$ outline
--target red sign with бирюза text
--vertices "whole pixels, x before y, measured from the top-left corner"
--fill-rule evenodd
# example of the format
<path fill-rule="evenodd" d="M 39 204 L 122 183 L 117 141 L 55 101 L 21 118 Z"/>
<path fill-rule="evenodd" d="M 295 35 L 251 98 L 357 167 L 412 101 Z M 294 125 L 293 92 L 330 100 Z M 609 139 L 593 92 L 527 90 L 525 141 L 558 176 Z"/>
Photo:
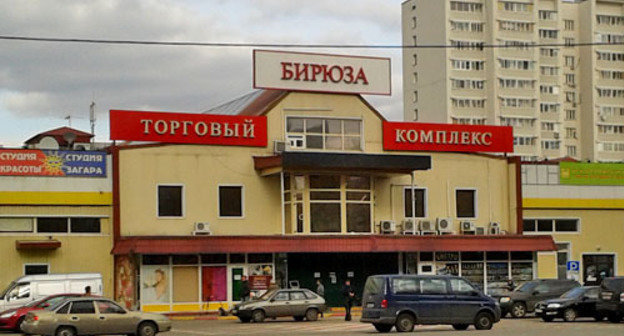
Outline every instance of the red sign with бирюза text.
<path fill-rule="evenodd" d="M 508 126 L 462 125 L 407 122 L 383 122 L 383 150 L 409 151 L 434 151 L 457 152 L 488 152 L 509 153 L 513 152 L 513 128 Z"/>
<path fill-rule="evenodd" d="M 110 110 L 110 140 L 142 141 L 169 143 L 204 144 L 216 145 L 265 147 L 267 143 L 267 121 L 265 116 L 250 116 L 180 113 L 137 111 Z"/>

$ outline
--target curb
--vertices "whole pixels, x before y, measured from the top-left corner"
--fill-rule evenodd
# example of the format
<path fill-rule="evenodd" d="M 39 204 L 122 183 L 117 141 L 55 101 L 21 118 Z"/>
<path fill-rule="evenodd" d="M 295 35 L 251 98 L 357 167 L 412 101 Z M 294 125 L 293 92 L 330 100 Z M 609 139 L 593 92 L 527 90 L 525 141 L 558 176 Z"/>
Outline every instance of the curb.
<path fill-rule="evenodd" d="M 200 320 L 204 321 L 227 320 L 238 320 L 237 316 L 227 316 L 205 315 L 195 315 L 191 316 L 169 316 L 170 320 L 175 321 L 196 321 Z M 338 317 L 344 317 L 345 313 L 336 312 L 338 313 L 325 313 L 323 318 Z M 353 312 L 352 317 L 361 316 L 361 314 L 357 312 Z"/>

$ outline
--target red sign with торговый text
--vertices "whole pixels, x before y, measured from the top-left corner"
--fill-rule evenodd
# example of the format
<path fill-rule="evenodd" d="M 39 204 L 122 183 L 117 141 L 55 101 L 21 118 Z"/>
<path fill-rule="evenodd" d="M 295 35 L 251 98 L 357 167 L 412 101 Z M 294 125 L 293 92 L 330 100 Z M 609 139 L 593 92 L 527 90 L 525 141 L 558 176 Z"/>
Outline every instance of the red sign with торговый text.
<path fill-rule="evenodd" d="M 248 116 L 182 113 L 139 111 L 110 110 L 110 140 L 142 141 L 169 143 L 202 144 L 213 145 L 243 146 L 262 147 L 267 146 L 267 121 L 265 116 Z"/>
<path fill-rule="evenodd" d="M 509 153 L 513 152 L 513 129 L 509 126 L 463 125 L 451 124 L 442 124 L 407 122 L 383 122 L 383 150 L 409 151 L 433 151 L 456 152 L 486 152 Z"/>

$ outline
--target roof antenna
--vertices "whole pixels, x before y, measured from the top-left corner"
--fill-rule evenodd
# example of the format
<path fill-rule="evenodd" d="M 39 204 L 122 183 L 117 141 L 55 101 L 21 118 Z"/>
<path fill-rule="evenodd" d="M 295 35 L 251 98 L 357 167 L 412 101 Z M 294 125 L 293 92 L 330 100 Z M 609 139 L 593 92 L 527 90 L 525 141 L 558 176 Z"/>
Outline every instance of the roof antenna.
<path fill-rule="evenodd" d="M 91 134 L 94 135 L 94 137 L 91 138 L 92 143 L 93 142 L 95 137 L 95 124 L 96 119 L 95 114 L 95 107 L 96 105 L 94 100 L 93 100 L 90 105 L 90 118 Z"/>

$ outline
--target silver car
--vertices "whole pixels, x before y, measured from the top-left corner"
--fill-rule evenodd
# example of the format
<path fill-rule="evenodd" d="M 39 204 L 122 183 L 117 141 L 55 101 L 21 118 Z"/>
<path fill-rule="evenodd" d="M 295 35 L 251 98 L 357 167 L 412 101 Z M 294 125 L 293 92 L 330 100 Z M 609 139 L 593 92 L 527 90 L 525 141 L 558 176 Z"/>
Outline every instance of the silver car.
<path fill-rule="evenodd" d="M 296 321 L 302 321 L 304 318 L 309 321 L 317 321 L 319 313 L 324 311 L 326 308 L 324 299 L 311 291 L 307 289 L 280 289 L 270 291 L 261 296 L 260 298 L 238 304 L 231 310 L 232 314 L 236 316 L 243 322 L 263 322 L 266 317 L 274 317 L 293 316 Z"/>
<path fill-rule="evenodd" d="M 110 334 L 122 334 L 144 336 L 153 336 L 157 333 L 171 330 L 171 321 L 165 316 L 161 315 L 127 311 L 111 300 L 93 297 L 76 297 L 60 303 L 55 307 L 51 307 L 47 310 L 32 311 L 27 314 L 21 329 L 27 334 L 65 336 Z"/>

